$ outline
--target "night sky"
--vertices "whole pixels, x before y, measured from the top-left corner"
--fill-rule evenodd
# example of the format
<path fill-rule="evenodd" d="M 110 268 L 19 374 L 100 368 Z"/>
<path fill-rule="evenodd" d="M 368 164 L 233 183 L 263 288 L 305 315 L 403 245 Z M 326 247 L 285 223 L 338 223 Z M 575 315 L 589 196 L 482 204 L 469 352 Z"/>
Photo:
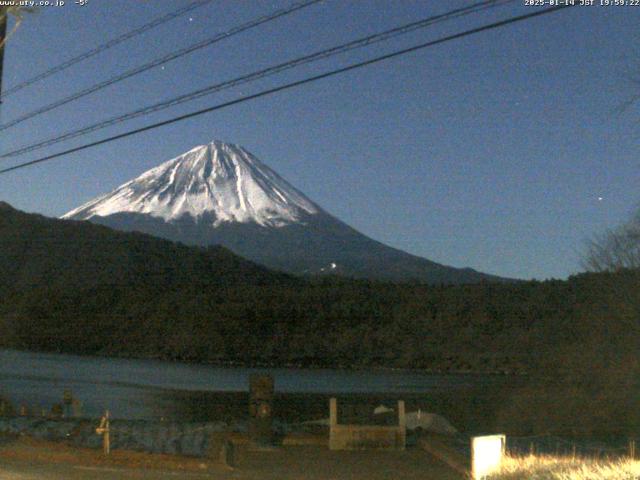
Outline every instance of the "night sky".
<path fill-rule="evenodd" d="M 619 107 L 640 92 L 639 34 L 640 7 L 595 6 L 574 8 L 451 42 L 362 69 L 4 175 L 0 175 L 0 199 L 22 210 L 57 216 L 194 147 L 217 139 L 242 145 L 329 212 L 374 239 L 437 262 L 515 278 L 564 278 L 581 270 L 580 259 L 587 238 L 623 222 L 638 203 L 640 110 L 636 104 L 621 112 Z M 156 102 L 327 47 L 468 4 L 461 1 L 329 0 L 228 39 L 0 133 L 0 153 Z M 178 0 L 91 0 L 81 8 L 71 0 L 63 7 L 43 7 L 26 18 L 5 49 L 4 89 L 179 7 Z M 4 122 L 159 56 L 288 5 L 291 1 L 215 0 L 209 4 L 5 99 L 0 111 Z M 533 11 L 523 0 L 476 15 L 472 15 L 176 107 L 0 164 L 4 167 L 290 81 L 503 18 Z"/>

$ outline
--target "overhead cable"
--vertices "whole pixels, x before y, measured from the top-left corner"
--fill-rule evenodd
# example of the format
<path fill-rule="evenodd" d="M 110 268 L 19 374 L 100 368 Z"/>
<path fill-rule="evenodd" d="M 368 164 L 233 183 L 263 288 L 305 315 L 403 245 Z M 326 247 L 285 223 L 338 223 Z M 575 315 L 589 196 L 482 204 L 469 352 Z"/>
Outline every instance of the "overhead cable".
<path fill-rule="evenodd" d="M 101 53 L 114 47 L 119 44 L 131 39 L 195 9 L 212 2 L 214 0 L 197 0 L 135 29 L 125 33 L 98 46 L 82 53 L 51 68 L 41 73 L 19 83 L 3 92 L 0 98 L 2 100 L 11 95 L 35 83 L 67 69 L 76 64 Z"/>
<path fill-rule="evenodd" d="M 486 0 L 468 6 L 406 24 L 398 27 L 371 35 L 337 46 L 319 51 L 219 83 L 208 86 L 189 93 L 160 102 L 120 115 L 41 141 L 7 152 L 0 154 L 0 160 L 21 155 L 90 133 L 130 120 L 172 107 L 217 92 L 261 79 L 287 70 L 324 59 L 356 49 L 365 47 L 439 23 L 515 1 L 516 0 Z"/>
<path fill-rule="evenodd" d="M 48 161 L 97 146 L 185 120 L 252 100 L 328 78 L 384 61 L 451 41 L 486 31 L 492 30 L 516 23 L 563 10 L 573 6 L 569 4 L 551 7 L 488 24 L 417 45 L 399 50 L 367 60 L 293 82 L 282 85 L 199 110 L 109 137 L 73 148 L 0 170 L 0 174 L 6 173 Z"/>
<path fill-rule="evenodd" d="M 277 10 L 270 14 L 264 15 L 207 39 L 158 58 L 75 93 L 27 113 L 8 122 L 0 125 L 0 132 L 42 114 L 99 91 L 107 87 L 184 56 L 245 31 L 287 15 L 325 0 L 306 0 L 286 8 Z"/>

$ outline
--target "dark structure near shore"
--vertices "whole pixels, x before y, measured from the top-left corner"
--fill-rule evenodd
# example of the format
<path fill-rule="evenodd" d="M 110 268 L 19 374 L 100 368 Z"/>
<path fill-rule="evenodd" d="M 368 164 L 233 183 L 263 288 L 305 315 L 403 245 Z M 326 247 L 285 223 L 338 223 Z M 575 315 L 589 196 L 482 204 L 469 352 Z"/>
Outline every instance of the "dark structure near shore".
<path fill-rule="evenodd" d="M 338 408 L 336 398 L 330 398 L 330 427 L 329 446 L 330 450 L 394 449 L 400 450 L 404 450 L 406 445 L 406 428 L 405 405 L 403 400 L 398 401 L 398 426 L 378 425 L 338 424 Z"/>
<path fill-rule="evenodd" d="M 254 446 L 261 447 L 267 447 L 272 445 L 273 402 L 274 394 L 274 380 L 272 376 L 266 375 L 255 374 L 250 376 L 250 389 L 249 412 L 250 417 L 249 430 L 250 441 Z"/>

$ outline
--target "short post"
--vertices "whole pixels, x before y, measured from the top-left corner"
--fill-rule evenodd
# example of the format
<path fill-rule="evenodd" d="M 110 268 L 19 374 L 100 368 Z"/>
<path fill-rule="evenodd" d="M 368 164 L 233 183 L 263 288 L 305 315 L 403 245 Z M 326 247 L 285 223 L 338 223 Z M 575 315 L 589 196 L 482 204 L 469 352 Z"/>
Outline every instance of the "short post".
<path fill-rule="evenodd" d="M 330 426 L 335 426 L 338 424 L 337 409 L 337 399 L 335 398 L 330 398 Z"/>
<path fill-rule="evenodd" d="M 8 402 L 1 398 L 0 399 L 0 417 L 3 416 L 9 416 L 11 411 L 10 404 L 9 406 Z"/>
<path fill-rule="evenodd" d="M 220 460 L 222 464 L 230 468 L 235 468 L 235 448 L 233 443 L 227 438 L 222 444 L 220 452 Z"/>
<path fill-rule="evenodd" d="M 629 452 L 629 456 L 631 459 L 635 459 L 635 450 L 636 445 L 635 444 L 635 440 L 631 439 L 633 440 L 629 440 L 629 446 L 628 444 Z"/>
<path fill-rule="evenodd" d="M 74 397 L 71 405 L 72 415 L 77 418 L 78 417 L 82 416 L 82 402 L 76 398 Z"/>
<path fill-rule="evenodd" d="M 72 414 L 71 407 L 73 400 L 73 395 L 71 390 L 66 388 L 63 392 L 63 417 L 70 417 Z"/>
<path fill-rule="evenodd" d="M 255 374 L 250 376 L 250 402 L 249 406 L 250 422 L 249 428 L 250 440 L 254 445 L 264 447 L 272 445 L 272 421 L 273 409 L 274 387 L 274 378 L 270 375 Z"/>
<path fill-rule="evenodd" d="M 335 397 L 331 397 L 329 404 L 330 409 L 329 416 L 329 446 L 330 450 L 337 449 L 336 444 L 338 419 L 337 406 L 337 400 Z"/>
<path fill-rule="evenodd" d="M 101 420 L 100 426 L 96 429 L 96 433 L 103 436 L 103 450 L 105 455 L 110 455 L 110 426 L 109 417 L 110 415 L 108 410 L 107 410 Z"/>
<path fill-rule="evenodd" d="M 398 448 L 404 450 L 406 447 L 406 422 L 405 403 L 403 400 L 399 400 L 398 405 L 399 439 L 399 443 Z"/>

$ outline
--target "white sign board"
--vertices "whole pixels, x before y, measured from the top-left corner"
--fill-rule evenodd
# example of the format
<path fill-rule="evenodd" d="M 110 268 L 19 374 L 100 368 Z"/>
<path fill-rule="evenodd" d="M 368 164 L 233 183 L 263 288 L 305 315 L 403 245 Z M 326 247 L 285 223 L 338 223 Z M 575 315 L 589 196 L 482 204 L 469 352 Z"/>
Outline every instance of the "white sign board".
<path fill-rule="evenodd" d="M 471 460 L 472 478 L 475 480 L 480 480 L 493 473 L 499 470 L 505 450 L 506 442 L 506 435 L 491 435 L 489 436 L 480 436 L 471 438 Z"/>

